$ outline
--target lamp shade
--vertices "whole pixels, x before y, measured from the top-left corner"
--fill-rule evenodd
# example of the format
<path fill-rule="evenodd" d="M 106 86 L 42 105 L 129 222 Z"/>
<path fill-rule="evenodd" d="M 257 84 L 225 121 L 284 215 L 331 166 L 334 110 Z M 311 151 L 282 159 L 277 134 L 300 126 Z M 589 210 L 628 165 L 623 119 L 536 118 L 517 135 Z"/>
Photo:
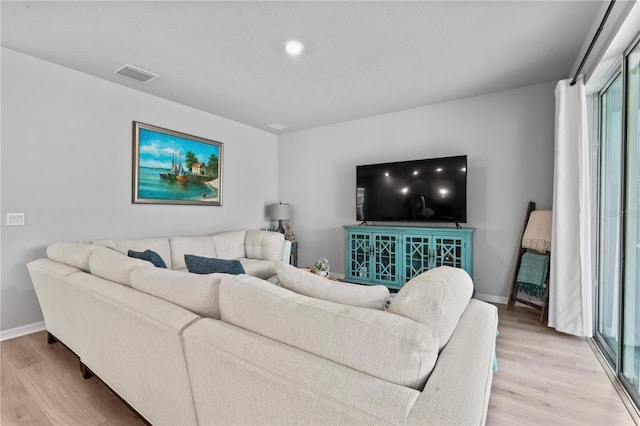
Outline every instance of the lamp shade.
<path fill-rule="evenodd" d="M 291 205 L 285 204 L 279 203 L 281 204 L 275 204 L 271 206 L 270 215 L 273 220 L 286 220 L 292 217 L 291 209 Z"/>

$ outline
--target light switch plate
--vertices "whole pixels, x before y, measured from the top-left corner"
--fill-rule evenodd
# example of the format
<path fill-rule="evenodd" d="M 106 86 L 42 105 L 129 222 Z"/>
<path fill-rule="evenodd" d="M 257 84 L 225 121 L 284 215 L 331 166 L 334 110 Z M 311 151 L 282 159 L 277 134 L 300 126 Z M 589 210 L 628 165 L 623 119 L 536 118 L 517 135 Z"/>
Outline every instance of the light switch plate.
<path fill-rule="evenodd" d="M 8 226 L 24 226 L 25 224 L 25 214 L 23 213 L 7 213 L 7 217 L 6 224 Z"/>

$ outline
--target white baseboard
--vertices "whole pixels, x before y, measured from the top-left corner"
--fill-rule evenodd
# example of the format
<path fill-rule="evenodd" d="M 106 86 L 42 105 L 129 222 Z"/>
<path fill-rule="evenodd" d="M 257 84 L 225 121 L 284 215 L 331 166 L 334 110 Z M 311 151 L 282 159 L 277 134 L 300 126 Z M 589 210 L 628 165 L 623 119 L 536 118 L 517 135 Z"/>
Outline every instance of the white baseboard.
<path fill-rule="evenodd" d="M 485 294 L 475 293 L 474 298 L 487 302 L 491 303 L 502 304 L 507 304 L 509 299 L 508 297 L 504 297 Z"/>
<path fill-rule="evenodd" d="M 42 322 L 35 323 L 6 330 L 0 331 L 0 341 L 4 341 L 25 335 L 40 331 L 45 330 L 45 321 L 40 321 Z"/>

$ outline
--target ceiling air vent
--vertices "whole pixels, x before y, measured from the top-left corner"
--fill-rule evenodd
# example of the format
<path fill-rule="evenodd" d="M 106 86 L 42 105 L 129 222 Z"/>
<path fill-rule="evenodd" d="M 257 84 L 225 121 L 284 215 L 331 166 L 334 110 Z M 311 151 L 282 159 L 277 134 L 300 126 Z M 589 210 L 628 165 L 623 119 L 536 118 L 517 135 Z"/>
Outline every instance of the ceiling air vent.
<path fill-rule="evenodd" d="M 132 80 L 145 84 L 159 77 L 159 75 L 155 74 L 133 66 L 127 64 L 121 67 L 114 72 L 117 74 Z"/>

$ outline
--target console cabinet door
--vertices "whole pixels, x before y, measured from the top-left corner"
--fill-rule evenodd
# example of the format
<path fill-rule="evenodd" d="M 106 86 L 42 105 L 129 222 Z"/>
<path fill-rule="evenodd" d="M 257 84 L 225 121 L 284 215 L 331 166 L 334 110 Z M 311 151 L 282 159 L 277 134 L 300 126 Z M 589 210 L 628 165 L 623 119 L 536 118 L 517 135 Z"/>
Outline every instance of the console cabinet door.
<path fill-rule="evenodd" d="M 432 253 L 434 252 L 432 238 L 430 235 L 422 234 L 406 234 L 403 239 L 404 241 L 404 279 L 407 281 L 432 268 L 433 268 Z"/>
<path fill-rule="evenodd" d="M 362 281 L 368 281 L 372 279 L 371 272 L 371 258 L 372 246 L 371 242 L 372 232 L 367 232 L 349 231 L 347 241 L 348 245 L 347 250 L 347 278 L 355 282 Z"/>
<path fill-rule="evenodd" d="M 372 279 L 376 284 L 383 284 L 393 288 L 397 288 L 401 287 L 401 279 L 399 271 L 399 261 L 401 254 L 400 235 L 396 233 L 372 233 L 373 241 L 373 257 L 372 270 L 373 274 Z"/>
<path fill-rule="evenodd" d="M 434 242 L 433 267 L 444 266 L 449 266 L 468 270 L 468 266 L 464 255 L 466 251 L 465 243 L 465 239 L 452 236 L 434 236 Z"/>

